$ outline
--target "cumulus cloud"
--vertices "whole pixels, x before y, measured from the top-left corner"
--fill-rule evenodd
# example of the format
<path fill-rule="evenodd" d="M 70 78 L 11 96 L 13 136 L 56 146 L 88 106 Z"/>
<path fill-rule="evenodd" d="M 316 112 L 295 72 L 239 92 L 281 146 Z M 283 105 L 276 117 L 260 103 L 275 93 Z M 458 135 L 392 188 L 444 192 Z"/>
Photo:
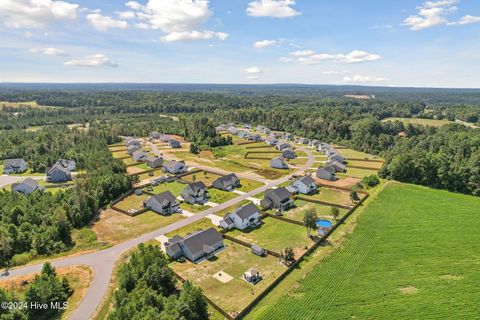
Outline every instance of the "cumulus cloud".
<path fill-rule="evenodd" d="M 166 35 L 160 39 L 165 42 L 186 41 L 203 40 L 208 40 L 216 37 L 221 40 L 224 40 L 228 38 L 228 34 L 222 32 L 204 31 L 186 31 L 182 32 L 173 32 Z"/>
<path fill-rule="evenodd" d="M 180 41 L 203 40 L 211 39 L 215 37 L 221 40 L 225 40 L 228 36 L 226 33 L 207 30 L 200 31 L 201 26 L 213 15 L 210 9 L 208 0 L 148 0 L 145 5 L 135 1 L 130 1 L 125 4 L 134 12 L 137 20 L 136 27 L 160 30 L 167 34 L 161 39 L 164 41 Z"/>
<path fill-rule="evenodd" d="M 109 29 L 117 28 L 120 29 L 125 29 L 129 26 L 127 22 L 122 20 L 116 20 L 108 16 L 104 16 L 99 12 L 93 12 L 95 13 L 88 14 L 86 17 L 87 21 L 96 29 L 103 32 L 108 30 Z"/>
<path fill-rule="evenodd" d="M 346 54 L 337 54 L 317 53 L 312 50 L 300 50 L 289 53 L 289 56 L 294 57 L 294 59 L 286 57 L 281 58 L 281 61 L 286 62 L 296 61 L 302 64 L 311 65 L 317 64 L 323 61 L 329 61 L 342 62 L 350 64 L 356 63 L 376 61 L 382 58 L 379 54 L 374 54 L 359 50 L 354 50 Z"/>
<path fill-rule="evenodd" d="M 56 48 L 50 47 L 51 48 L 35 49 L 30 50 L 31 52 L 36 53 L 41 53 L 45 55 L 54 56 L 68 56 L 68 53 L 64 50 Z"/>
<path fill-rule="evenodd" d="M 265 48 L 277 45 L 279 44 L 279 41 L 275 40 L 262 40 L 254 43 L 253 46 L 255 48 Z"/>
<path fill-rule="evenodd" d="M 480 23 L 480 16 L 464 15 L 460 20 L 456 22 L 452 22 L 447 25 L 465 25 L 469 24 Z"/>
<path fill-rule="evenodd" d="M 118 64 L 109 59 L 106 55 L 102 54 L 93 54 L 95 55 L 90 55 L 82 58 L 69 60 L 64 63 L 65 66 L 86 67 L 116 67 L 119 65 Z"/>
<path fill-rule="evenodd" d="M 285 18 L 294 17 L 302 14 L 290 6 L 295 5 L 296 1 L 292 0 L 256 0 L 251 2 L 250 2 L 246 11 L 249 16 L 258 17 L 264 17 Z"/>
<path fill-rule="evenodd" d="M 355 83 L 364 83 L 381 82 L 388 81 L 389 79 L 381 77 L 374 77 L 367 75 L 353 75 L 349 76 L 345 76 L 343 79 L 344 82 Z"/>
<path fill-rule="evenodd" d="M 247 68 L 242 71 L 246 73 L 247 74 L 254 75 L 259 74 L 265 72 L 262 69 L 257 66 L 253 66 L 248 68 Z"/>
<path fill-rule="evenodd" d="M 120 19 L 127 20 L 133 19 L 137 16 L 136 15 L 134 11 L 122 11 L 120 12 L 116 12 L 116 13 Z"/>
<path fill-rule="evenodd" d="M 76 19 L 79 5 L 64 1 L 42 0 L 0 0 L 0 19 L 5 26 L 12 28 L 41 28 L 56 20 L 71 20 Z"/>

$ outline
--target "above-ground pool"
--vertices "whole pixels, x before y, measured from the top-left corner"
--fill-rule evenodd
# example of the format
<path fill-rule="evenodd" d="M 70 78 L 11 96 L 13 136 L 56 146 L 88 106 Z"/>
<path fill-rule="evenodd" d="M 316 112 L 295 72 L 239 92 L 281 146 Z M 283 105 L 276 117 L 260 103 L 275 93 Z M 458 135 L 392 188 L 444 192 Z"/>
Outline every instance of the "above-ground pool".
<path fill-rule="evenodd" d="M 333 226 L 332 222 L 331 222 L 327 220 L 318 219 L 316 223 L 317 225 L 317 227 L 322 228 L 331 228 Z"/>

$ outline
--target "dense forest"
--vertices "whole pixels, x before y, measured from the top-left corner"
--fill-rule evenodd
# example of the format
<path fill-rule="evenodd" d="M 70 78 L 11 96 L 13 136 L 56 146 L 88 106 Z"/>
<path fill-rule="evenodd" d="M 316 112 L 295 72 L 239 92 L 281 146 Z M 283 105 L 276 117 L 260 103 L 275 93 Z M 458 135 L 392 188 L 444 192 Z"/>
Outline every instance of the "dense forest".
<path fill-rule="evenodd" d="M 107 143 L 116 142 L 118 138 L 113 138 L 104 131 L 93 129 L 87 131 L 71 130 L 66 127 L 48 127 L 34 133 L 21 130 L 6 131 L 0 134 L 0 142 L 4 147 L 0 150 L 1 158 L 23 157 L 34 170 L 41 172 L 60 158 L 77 160 L 77 169 L 82 170 L 82 174 L 77 175 L 73 188 L 53 194 L 48 192 L 36 192 L 28 196 L 5 191 L 0 192 L 0 232 L 10 247 L 9 254 L 1 259 L 0 264 L 3 265 L 12 258 L 14 264 L 38 255 L 57 253 L 72 247 L 71 229 L 83 226 L 89 222 L 99 209 L 131 188 L 131 179 L 125 175 L 125 165 L 119 160 L 114 160 L 107 147 Z"/>

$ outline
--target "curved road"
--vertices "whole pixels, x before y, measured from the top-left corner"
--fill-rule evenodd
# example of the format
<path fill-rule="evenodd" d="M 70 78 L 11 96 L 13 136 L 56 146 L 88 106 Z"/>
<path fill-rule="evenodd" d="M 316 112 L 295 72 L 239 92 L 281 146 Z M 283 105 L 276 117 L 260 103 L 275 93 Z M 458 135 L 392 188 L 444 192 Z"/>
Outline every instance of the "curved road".
<path fill-rule="evenodd" d="M 116 245 L 104 250 L 81 255 L 62 258 L 50 261 L 54 267 L 62 267 L 74 265 L 86 265 L 92 268 L 94 273 L 92 282 L 84 298 L 76 309 L 71 315 L 70 319 L 77 320 L 91 319 L 107 291 L 110 281 L 115 263 L 121 254 L 139 244 L 179 229 L 202 219 L 209 215 L 217 212 L 234 205 L 248 198 L 287 181 L 294 174 L 301 175 L 314 164 L 314 157 L 310 151 L 301 147 L 297 148 L 305 152 L 308 156 L 307 163 L 294 173 L 276 180 L 265 180 L 265 185 L 228 201 L 162 228 Z M 43 264 L 36 264 L 12 269 L 8 275 L 1 274 L 5 278 L 40 272 Z"/>

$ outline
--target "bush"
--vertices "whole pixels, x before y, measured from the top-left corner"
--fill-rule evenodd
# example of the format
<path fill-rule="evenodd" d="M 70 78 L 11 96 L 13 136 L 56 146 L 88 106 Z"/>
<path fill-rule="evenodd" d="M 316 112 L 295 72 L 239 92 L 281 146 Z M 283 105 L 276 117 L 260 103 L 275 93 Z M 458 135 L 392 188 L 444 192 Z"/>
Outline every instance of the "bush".
<path fill-rule="evenodd" d="M 366 187 L 371 188 L 377 186 L 380 182 L 380 180 L 376 174 L 368 176 L 367 176 L 362 179 L 361 184 Z"/>

